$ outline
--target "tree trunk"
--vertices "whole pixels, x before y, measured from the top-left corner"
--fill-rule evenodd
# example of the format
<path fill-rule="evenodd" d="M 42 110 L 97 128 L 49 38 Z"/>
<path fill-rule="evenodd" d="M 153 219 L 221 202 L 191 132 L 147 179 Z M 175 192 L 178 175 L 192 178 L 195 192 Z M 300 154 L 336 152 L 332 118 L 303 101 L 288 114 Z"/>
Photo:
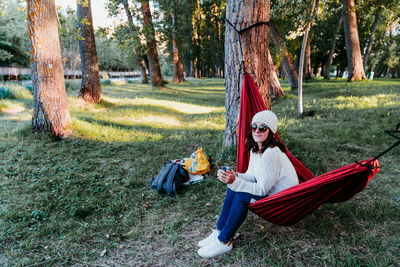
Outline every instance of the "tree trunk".
<path fill-rule="evenodd" d="M 311 34 L 309 33 L 307 40 L 305 54 L 305 67 L 304 72 L 305 72 L 304 76 L 305 80 L 308 80 L 312 78 L 313 74 L 313 72 L 311 64 L 311 44 L 310 46 L 311 40 Z"/>
<path fill-rule="evenodd" d="M 225 73 L 226 95 L 225 105 L 226 109 L 225 115 L 226 119 L 226 123 L 223 146 L 231 146 L 237 144 L 237 136 L 238 118 L 240 102 L 242 78 L 240 74 L 240 64 L 243 59 L 246 72 L 252 70 L 255 75 L 255 81 L 260 91 L 261 95 L 265 96 L 266 106 L 270 110 L 270 100 L 269 96 L 270 90 L 270 85 L 268 81 L 269 75 L 266 75 L 268 71 L 268 25 L 261 25 L 246 31 L 241 34 L 244 57 L 242 59 L 239 43 L 238 34 L 230 25 L 226 24 L 225 41 Z M 268 22 L 270 11 L 270 0 L 228 0 L 226 7 L 226 18 L 239 30 L 246 28 L 258 22 Z"/>
<path fill-rule="evenodd" d="M 180 69 L 180 64 L 184 65 L 183 64 L 179 57 L 179 52 L 178 47 L 176 34 L 176 30 L 177 14 L 174 12 L 172 12 L 172 34 L 173 54 L 173 81 L 175 84 L 180 83 L 186 81 L 184 80 L 183 65 Z"/>
<path fill-rule="evenodd" d="M 142 46 L 140 42 L 139 31 L 139 29 L 134 25 L 132 14 L 130 10 L 128 0 L 123 0 L 123 4 L 125 12 L 127 16 L 128 21 L 131 32 L 135 41 L 135 54 L 136 52 L 138 62 L 141 69 L 141 73 L 142 81 L 143 85 L 148 83 L 148 79 L 146 71 L 146 67 L 143 59 L 142 52 Z"/>
<path fill-rule="evenodd" d="M 197 0 L 197 12 L 196 33 L 196 48 L 195 65 L 195 77 L 197 78 L 201 78 L 202 73 L 201 68 L 202 68 L 201 59 L 201 31 L 200 27 L 201 23 L 201 5 L 200 0 Z"/>
<path fill-rule="evenodd" d="M 98 61 L 95 42 L 94 36 L 93 23 L 91 9 L 91 0 L 84 0 L 87 2 L 77 1 L 77 10 L 78 22 L 82 39 L 79 40 L 79 45 L 81 57 L 82 83 L 79 95 L 81 97 L 88 102 L 100 103 L 101 91 L 99 69 Z"/>
<path fill-rule="evenodd" d="M 268 75 L 268 82 L 270 85 L 270 96 L 269 94 L 270 99 L 272 99 L 283 96 L 285 94 L 284 93 L 281 87 L 273 61 L 269 50 L 268 51 L 268 70 L 265 75 Z M 264 94 L 263 96 L 264 102 L 268 101 L 268 99 L 266 100 Z"/>
<path fill-rule="evenodd" d="M 378 7 L 375 14 L 374 20 L 370 33 L 370 35 L 363 60 L 363 64 L 364 72 L 367 68 L 367 67 L 369 56 L 371 51 L 374 38 L 377 27 L 382 11 L 382 7 Z"/>
<path fill-rule="evenodd" d="M 328 58 L 325 64 L 324 80 L 325 79 L 330 79 L 330 74 L 331 66 L 333 59 L 335 49 L 338 35 L 340 30 L 343 19 L 344 14 L 345 13 L 341 12 L 338 20 L 335 26 L 335 32 L 332 38 L 331 42 L 331 46 Z"/>
<path fill-rule="evenodd" d="M 359 40 L 357 25 L 354 0 L 342 0 L 343 7 L 344 13 L 344 29 L 346 45 L 348 64 L 349 74 L 348 81 L 362 80 L 366 78 L 364 70 L 363 65 L 360 47 Z"/>
<path fill-rule="evenodd" d="M 323 68 L 322 65 L 322 61 L 320 61 L 317 68 L 316 77 L 321 77 L 322 69 Z"/>
<path fill-rule="evenodd" d="M 309 21 L 306 26 L 306 27 L 303 38 L 300 56 L 299 63 L 299 68 L 298 89 L 298 115 L 299 117 L 303 117 L 303 99 L 302 90 L 303 70 L 305 53 L 308 37 L 309 32 L 311 27 L 311 22 L 313 21 Z M 310 18 L 311 17 L 313 16 L 317 0 L 313 0 L 312 2 Z"/>
<path fill-rule="evenodd" d="M 61 54 L 57 23 L 57 16 L 54 0 L 27 0 L 27 7 L 28 23 L 30 46 L 33 95 L 33 107 L 32 126 L 34 131 L 41 131 L 50 132 L 56 137 L 63 137 L 70 133 L 70 127 L 72 123 L 68 107 L 61 58 Z"/>
<path fill-rule="evenodd" d="M 142 82 L 143 84 L 147 84 L 149 83 L 146 71 L 146 69 L 143 57 L 142 56 L 140 53 L 140 51 L 136 51 L 137 59 L 140 67 L 141 73 Z"/>
<path fill-rule="evenodd" d="M 161 72 L 159 60 L 158 55 L 157 43 L 156 43 L 154 27 L 152 21 L 152 17 L 150 8 L 148 0 L 140 0 L 141 5 L 141 9 L 143 17 L 143 25 L 145 29 L 145 34 L 148 51 L 147 53 L 151 72 L 150 73 L 152 83 L 152 87 L 157 87 L 164 86 L 165 82 Z"/>
<path fill-rule="evenodd" d="M 291 89 L 292 90 L 293 90 L 297 89 L 298 77 L 297 71 L 296 71 L 291 57 L 288 51 L 287 50 L 283 40 L 279 33 L 278 28 L 277 30 L 276 25 L 271 22 L 269 32 L 272 40 L 280 52 L 282 57 L 283 57 L 282 65 L 288 79 Z"/>

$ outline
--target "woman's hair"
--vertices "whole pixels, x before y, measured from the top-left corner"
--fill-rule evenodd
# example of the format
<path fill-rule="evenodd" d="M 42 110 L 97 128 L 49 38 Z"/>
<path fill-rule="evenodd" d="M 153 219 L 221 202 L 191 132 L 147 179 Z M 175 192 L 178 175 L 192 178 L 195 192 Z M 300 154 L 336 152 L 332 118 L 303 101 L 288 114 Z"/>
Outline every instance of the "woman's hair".
<path fill-rule="evenodd" d="M 261 151 L 259 148 L 258 143 L 254 141 L 251 129 L 249 132 L 246 139 L 245 146 L 246 151 L 250 152 L 251 151 L 254 153 L 258 153 L 256 152 L 262 153 L 269 147 L 273 147 L 278 146 L 283 153 L 285 153 L 286 149 L 284 145 L 279 141 L 278 140 L 273 132 L 269 129 L 269 133 L 267 138 L 266 139 L 262 144 L 263 145 Z"/>

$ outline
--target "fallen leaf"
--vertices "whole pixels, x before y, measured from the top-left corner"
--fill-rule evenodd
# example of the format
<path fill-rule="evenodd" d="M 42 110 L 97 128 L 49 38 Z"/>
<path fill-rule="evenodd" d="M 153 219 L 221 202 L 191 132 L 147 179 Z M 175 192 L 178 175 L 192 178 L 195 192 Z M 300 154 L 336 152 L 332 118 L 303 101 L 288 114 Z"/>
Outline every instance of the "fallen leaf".
<path fill-rule="evenodd" d="M 105 248 L 102 252 L 101 250 L 100 257 L 103 257 L 107 252 L 107 251 Z"/>

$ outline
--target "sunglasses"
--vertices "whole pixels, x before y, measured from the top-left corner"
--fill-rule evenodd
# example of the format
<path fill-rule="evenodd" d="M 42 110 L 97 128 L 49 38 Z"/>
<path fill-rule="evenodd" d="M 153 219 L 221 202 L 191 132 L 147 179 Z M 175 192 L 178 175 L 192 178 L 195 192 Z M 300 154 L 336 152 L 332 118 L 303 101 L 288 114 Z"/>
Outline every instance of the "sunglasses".
<path fill-rule="evenodd" d="M 256 132 L 258 127 L 260 133 L 265 133 L 267 130 L 268 128 L 269 127 L 264 124 L 259 125 L 261 126 L 257 126 L 257 124 L 253 124 L 249 127 L 251 127 L 252 132 Z"/>

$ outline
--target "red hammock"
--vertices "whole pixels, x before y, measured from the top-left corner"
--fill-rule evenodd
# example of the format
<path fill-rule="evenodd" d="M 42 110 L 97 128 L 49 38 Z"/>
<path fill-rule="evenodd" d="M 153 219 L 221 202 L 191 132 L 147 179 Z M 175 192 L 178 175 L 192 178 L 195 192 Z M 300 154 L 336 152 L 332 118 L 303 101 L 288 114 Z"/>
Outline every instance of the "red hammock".
<path fill-rule="evenodd" d="M 332 203 L 337 202 L 341 202 L 349 199 L 357 193 L 364 189 L 368 182 L 379 170 L 378 160 L 367 160 L 342 167 L 316 177 L 297 159 L 286 149 L 286 154 L 296 170 L 300 184 L 287 189 L 265 198 L 249 205 L 249 209 L 266 220 L 275 224 L 285 226 L 294 224 L 323 204 L 328 202 Z M 265 105 L 259 92 L 257 87 L 249 74 L 245 74 L 242 89 L 241 102 L 239 118 L 237 157 L 237 171 L 242 173 L 247 170 L 249 159 L 249 153 L 245 151 L 245 140 L 249 131 L 249 127 L 252 117 L 258 112 L 266 109 Z"/>

